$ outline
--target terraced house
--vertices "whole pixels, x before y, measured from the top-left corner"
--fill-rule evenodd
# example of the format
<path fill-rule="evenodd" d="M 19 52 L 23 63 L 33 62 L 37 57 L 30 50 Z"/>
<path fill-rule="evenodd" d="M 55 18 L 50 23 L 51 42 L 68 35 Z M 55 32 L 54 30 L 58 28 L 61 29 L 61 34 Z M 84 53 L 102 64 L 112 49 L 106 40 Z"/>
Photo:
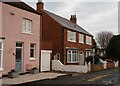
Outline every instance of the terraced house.
<path fill-rule="evenodd" d="M 38 4 L 37 2 L 37 11 L 41 13 L 42 13 L 43 17 L 42 18 L 42 49 L 47 49 L 52 50 L 52 58 L 50 59 L 55 59 L 60 60 L 63 64 L 68 65 L 66 64 L 79 65 L 84 65 L 85 63 L 85 58 L 90 55 L 91 55 L 92 51 L 93 43 L 93 36 L 88 32 L 84 29 L 78 25 L 77 24 L 77 20 L 76 15 L 71 15 L 71 16 L 70 20 L 64 18 L 60 16 L 48 11 L 44 9 L 44 2 L 43 4 L 42 0 L 39 0 Z"/>
<path fill-rule="evenodd" d="M 22 73 L 26 72 L 32 68 L 36 67 L 39 68 L 40 46 L 40 37 L 41 19 L 41 14 L 39 13 L 35 10 L 23 2 L 18 0 L 15 2 L 0 2 L 0 5 L 2 14 L 0 14 L 1 15 L 2 15 L 0 23 L 2 24 L 0 28 L 0 59 L 1 63 L 0 66 L 4 69 L 3 74 L 4 75 L 6 75 L 9 71 L 13 70 L 13 69 L 18 71 L 21 73 Z"/>

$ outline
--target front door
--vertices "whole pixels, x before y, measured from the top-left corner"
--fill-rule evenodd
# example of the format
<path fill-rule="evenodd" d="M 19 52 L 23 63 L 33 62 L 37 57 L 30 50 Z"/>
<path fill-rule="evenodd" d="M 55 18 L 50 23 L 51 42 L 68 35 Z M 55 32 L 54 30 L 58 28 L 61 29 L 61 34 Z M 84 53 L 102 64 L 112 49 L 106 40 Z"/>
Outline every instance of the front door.
<path fill-rule="evenodd" d="M 22 43 L 16 43 L 16 71 L 22 72 Z"/>
<path fill-rule="evenodd" d="M 79 60 L 79 65 L 84 65 L 84 60 L 85 62 L 84 56 L 84 52 L 81 51 L 80 53 Z"/>

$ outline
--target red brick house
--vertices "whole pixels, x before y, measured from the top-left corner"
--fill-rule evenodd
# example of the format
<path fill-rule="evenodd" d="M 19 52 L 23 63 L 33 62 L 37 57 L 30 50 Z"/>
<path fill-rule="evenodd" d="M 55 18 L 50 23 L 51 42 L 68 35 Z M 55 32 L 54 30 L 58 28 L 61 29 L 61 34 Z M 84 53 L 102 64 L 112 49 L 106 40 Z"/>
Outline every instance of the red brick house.
<path fill-rule="evenodd" d="M 44 2 L 43 4 L 42 0 L 39 0 L 38 4 L 37 2 L 37 11 L 43 14 L 42 19 L 42 49 L 44 50 L 48 49 L 52 50 L 52 58 L 50 59 L 59 59 L 62 63 L 66 65 L 67 64 L 79 64 L 84 65 L 85 61 L 85 58 L 91 54 L 93 45 L 93 36 L 88 32 L 84 29 L 78 25 L 77 24 L 77 20 L 76 15 L 71 15 L 71 16 L 70 20 L 64 18 L 57 15 L 46 10 L 44 10 Z"/>

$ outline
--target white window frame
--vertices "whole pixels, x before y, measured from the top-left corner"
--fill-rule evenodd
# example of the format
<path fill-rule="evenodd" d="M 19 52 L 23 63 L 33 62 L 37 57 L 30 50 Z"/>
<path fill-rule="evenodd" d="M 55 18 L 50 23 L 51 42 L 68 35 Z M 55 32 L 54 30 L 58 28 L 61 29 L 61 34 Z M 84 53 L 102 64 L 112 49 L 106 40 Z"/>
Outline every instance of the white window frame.
<path fill-rule="evenodd" d="M 92 37 L 88 36 L 86 36 L 86 44 L 88 45 L 92 45 Z"/>
<path fill-rule="evenodd" d="M 77 50 L 67 50 L 67 59 L 67 63 L 78 63 L 79 61 L 79 51 Z M 68 57 L 70 55 L 72 57 Z M 71 59 L 71 61 L 68 60 Z M 69 54 L 69 52 L 70 52 L 70 53 Z M 76 53 L 73 53 L 74 52 Z"/>
<path fill-rule="evenodd" d="M 35 60 L 36 52 L 36 44 L 35 43 L 31 43 L 30 46 L 30 60 Z M 31 49 L 34 49 L 34 57 L 31 57 Z M 34 47 L 31 47 L 31 45 L 34 45 Z"/>
<path fill-rule="evenodd" d="M 92 55 L 92 51 L 86 51 L 86 59 L 89 55 L 90 56 Z M 89 54 L 87 57 L 87 53 L 89 53 Z"/>
<path fill-rule="evenodd" d="M 54 60 L 60 60 L 60 53 L 56 53 L 54 56 Z"/>
<path fill-rule="evenodd" d="M 79 34 L 79 43 L 80 43 L 84 44 L 84 34 Z"/>
<path fill-rule="evenodd" d="M 67 33 L 68 34 L 67 37 L 69 42 L 76 42 L 76 32 L 73 32 L 68 30 Z"/>
<path fill-rule="evenodd" d="M 23 17 L 22 26 L 22 33 L 24 33 L 31 34 L 32 32 L 32 20 L 24 18 Z"/>
<path fill-rule="evenodd" d="M 0 60 L 1 58 L 0 62 L 1 60 L 0 64 L 0 68 L 4 67 L 3 66 L 3 40 L 0 39 L 1 47 L 0 49 L 1 53 Z"/>

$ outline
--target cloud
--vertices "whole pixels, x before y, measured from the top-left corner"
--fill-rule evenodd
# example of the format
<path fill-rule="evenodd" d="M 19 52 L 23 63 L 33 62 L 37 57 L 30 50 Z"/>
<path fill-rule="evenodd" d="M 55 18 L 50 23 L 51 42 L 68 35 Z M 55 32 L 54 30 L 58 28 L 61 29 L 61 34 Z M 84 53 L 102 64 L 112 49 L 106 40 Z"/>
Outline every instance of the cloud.
<path fill-rule="evenodd" d="M 67 0 L 65 0 L 60 2 L 54 2 L 54 0 L 51 1 L 53 2 L 49 2 L 49 0 L 47 0 L 47 2 L 44 1 L 46 0 L 42 0 L 45 2 L 45 9 L 47 9 L 49 11 L 61 16 L 65 18 L 70 19 L 70 15 L 75 14 L 75 10 L 77 15 L 78 21 L 78 25 L 82 26 L 83 28 L 95 36 L 96 36 L 96 34 L 102 31 L 110 31 L 114 33 L 114 34 L 118 34 L 118 3 L 116 2 L 112 2 L 115 1 L 117 0 L 101 0 L 101 3 L 100 0 L 94 0 L 94 2 L 85 2 L 87 0 L 82 1 L 84 0 L 76 0 L 78 1 L 76 2 L 63 2 Z M 37 0 L 34 1 L 36 2 L 28 2 L 28 4 L 29 4 L 35 8 L 36 7 L 35 3 L 36 5 Z M 113 1 L 111 2 L 108 1 Z M 23 0 L 25 1 L 27 0 Z M 79 2 L 80 1 L 82 2 Z M 105 2 L 102 2 L 103 1 Z"/>
<path fill-rule="evenodd" d="M 83 26 L 83 27 L 89 31 L 93 34 L 96 35 L 98 32 L 103 31 L 110 31 L 114 33 L 114 34 L 118 34 L 118 12 L 117 7 L 118 9 L 117 3 L 113 3 L 107 2 L 109 3 L 98 3 L 94 4 L 96 3 L 92 4 L 94 3 L 89 3 L 89 5 L 87 5 L 88 9 L 89 10 L 85 10 L 88 12 L 80 12 L 79 19 L 78 23 Z"/>
<path fill-rule="evenodd" d="M 41 0 L 44 2 L 118 2 L 120 0 Z M 23 0 L 21 1 L 32 2 L 39 1 L 37 0 L 33 0 L 35 1 L 31 0 Z"/>
<path fill-rule="evenodd" d="M 110 31 L 114 33 L 114 34 L 118 34 L 118 6 L 116 2 L 76 2 L 78 3 L 74 2 L 75 3 L 68 2 L 70 3 L 64 2 L 59 3 L 57 2 L 45 2 L 48 3 L 44 5 L 46 5 L 46 9 L 49 10 L 54 13 L 66 18 L 69 19 L 71 14 L 75 14 L 75 10 L 77 15 L 78 20 L 78 24 L 91 33 L 95 36 L 96 36 L 96 34 L 102 31 Z"/>

